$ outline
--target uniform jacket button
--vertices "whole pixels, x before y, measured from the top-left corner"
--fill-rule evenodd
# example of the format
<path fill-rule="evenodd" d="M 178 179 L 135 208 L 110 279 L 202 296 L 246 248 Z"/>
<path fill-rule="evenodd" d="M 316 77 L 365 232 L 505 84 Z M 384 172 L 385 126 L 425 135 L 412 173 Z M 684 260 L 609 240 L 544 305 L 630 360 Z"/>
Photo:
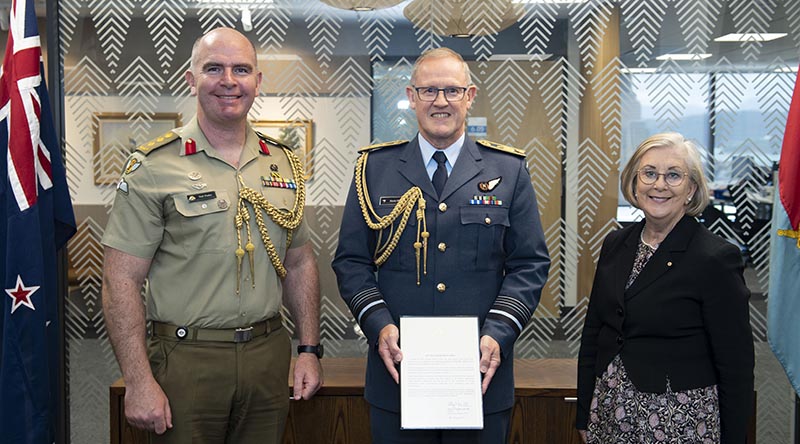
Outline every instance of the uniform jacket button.
<path fill-rule="evenodd" d="M 438 244 L 438 250 L 442 252 L 445 252 L 447 247 L 447 245 L 443 242 L 442 242 Z"/>
<path fill-rule="evenodd" d="M 622 307 L 618 308 L 616 312 L 619 316 L 623 316 L 624 314 L 624 312 L 622 308 L 620 308 Z"/>
<path fill-rule="evenodd" d="M 618 336 L 616 340 L 617 342 L 617 344 L 621 345 L 624 341 L 623 337 L 621 336 L 622 335 Z"/>
<path fill-rule="evenodd" d="M 446 285 L 443 283 L 438 283 L 436 287 L 439 292 L 441 293 L 445 292 L 446 288 Z"/>
<path fill-rule="evenodd" d="M 439 202 L 438 208 L 440 212 L 444 212 L 447 211 L 447 204 L 443 202 L 441 202 L 440 204 Z"/>

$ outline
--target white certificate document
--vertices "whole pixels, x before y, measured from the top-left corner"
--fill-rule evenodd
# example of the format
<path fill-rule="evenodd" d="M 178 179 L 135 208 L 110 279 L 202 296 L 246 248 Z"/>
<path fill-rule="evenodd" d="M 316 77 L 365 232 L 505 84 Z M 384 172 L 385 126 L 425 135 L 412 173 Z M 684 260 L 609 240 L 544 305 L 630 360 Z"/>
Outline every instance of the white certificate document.
<path fill-rule="evenodd" d="M 483 419 L 479 347 L 478 317 L 400 317 L 400 345 L 403 355 L 400 367 L 401 413 L 401 429 L 483 429 Z"/>

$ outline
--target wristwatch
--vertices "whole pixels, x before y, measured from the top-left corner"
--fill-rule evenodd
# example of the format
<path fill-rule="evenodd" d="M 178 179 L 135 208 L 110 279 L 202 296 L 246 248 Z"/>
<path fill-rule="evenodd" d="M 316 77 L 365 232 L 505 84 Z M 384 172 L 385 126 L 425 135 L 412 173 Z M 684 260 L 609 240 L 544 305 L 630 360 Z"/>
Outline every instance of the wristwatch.
<path fill-rule="evenodd" d="M 322 359 L 324 352 L 322 343 L 317 345 L 297 345 L 297 351 L 298 355 L 301 353 L 312 353 L 316 355 L 318 359 Z"/>

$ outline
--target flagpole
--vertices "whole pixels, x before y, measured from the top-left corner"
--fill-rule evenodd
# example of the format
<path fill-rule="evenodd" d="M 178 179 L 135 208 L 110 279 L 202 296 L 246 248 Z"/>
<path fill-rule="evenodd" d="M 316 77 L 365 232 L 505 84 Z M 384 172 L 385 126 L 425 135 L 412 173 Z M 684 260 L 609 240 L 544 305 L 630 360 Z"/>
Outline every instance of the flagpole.
<path fill-rule="evenodd" d="M 793 437 L 792 442 L 795 444 L 800 444 L 800 396 L 797 394 L 795 394 L 794 405 L 794 418 Z"/>
<path fill-rule="evenodd" d="M 64 102 L 62 58 L 60 51 L 60 17 L 59 0 L 46 0 L 47 56 L 47 70 L 48 90 L 53 120 L 54 128 L 62 155 L 62 159 L 67 159 L 64 150 Z M 55 444 L 70 444 L 69 387 L 67 378 L 66 331 L 65 301 L 68 296 L 68 267 L 66 246 L 57 252 L 58 278 L 58 336 L 59 364 L 58 387 L 59 392 L 58 401 L 58 414 L 56 419 Z"/>

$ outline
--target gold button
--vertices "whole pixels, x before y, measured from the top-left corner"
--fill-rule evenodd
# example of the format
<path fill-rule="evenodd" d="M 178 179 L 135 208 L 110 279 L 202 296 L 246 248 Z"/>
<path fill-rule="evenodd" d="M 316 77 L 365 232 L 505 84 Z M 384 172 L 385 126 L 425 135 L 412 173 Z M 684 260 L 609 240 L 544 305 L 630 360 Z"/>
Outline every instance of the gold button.
<path fill-rule="evenodd" d="M 438 244 L 438 250 L 442 252 L 446 252 L 445 251 L 447 247 L 445 243 L 443 242 L 442 242 Z"/>
<path fill-rule="evenodd" d="M 441 293 L 445 292 L 446 288 L 446 285 L 443 283 L 438 283 L 436 289 Z"/>
<path fill-rule="evenodd" d="M 674 264 L 670 261 L 668 263 L 667 261 L 667 266 L 670 267 Z"/>
<path fill-rule="evenodd" d="M 443 202 L 439 204 L 438 208 L 440 212 L 445 212 L 447 209 L 447 204 Z"/>
<path fill-rule="evenodd" d="M 490 224 L 491 224 L 491 218 L 487 217 L 484 220 L 487 225 Z"/>

